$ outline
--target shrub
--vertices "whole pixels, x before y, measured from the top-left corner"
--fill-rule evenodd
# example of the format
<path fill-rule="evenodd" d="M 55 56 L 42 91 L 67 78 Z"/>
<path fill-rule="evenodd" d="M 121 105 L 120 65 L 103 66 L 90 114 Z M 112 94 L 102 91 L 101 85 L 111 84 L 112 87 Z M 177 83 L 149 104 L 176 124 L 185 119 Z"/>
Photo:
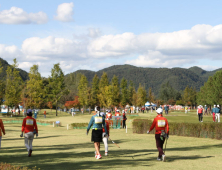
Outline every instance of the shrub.
<path fill-rule="evenodd" d="M 10 164 L 4 163 L 0 163 L 0 169 L 3 170 L 40 170 L 40 168 L 37 169 L 36 167 L 31 168 L 31 169 L 27 167 L 14 166 Z"/>
<path fill-rule="evenodd" d="M 88 123 L 72 123 L 71 126 L 72 128 L 77 129 L 86 129 L 88 127 Z"/>
<path fill-rule="evenodd" d="M 170 122 L 169 125 L 169 129 L 170 135 L 174 135 L 183 136 L 207 138 L 218 139 L 222 139 L 222 133 L 221 128 L 222 130 L 222 124 L 218 123 L 180 123 Z M 147 119 L 134 119 L 133 124 L 133 133 L 137 133 L 139 134 L 146 133 L 148 129 L 149 130 L 152 123 L 153 122 Z M 156 131 L 154 130 L 150 133 L 154 133 Z"/>

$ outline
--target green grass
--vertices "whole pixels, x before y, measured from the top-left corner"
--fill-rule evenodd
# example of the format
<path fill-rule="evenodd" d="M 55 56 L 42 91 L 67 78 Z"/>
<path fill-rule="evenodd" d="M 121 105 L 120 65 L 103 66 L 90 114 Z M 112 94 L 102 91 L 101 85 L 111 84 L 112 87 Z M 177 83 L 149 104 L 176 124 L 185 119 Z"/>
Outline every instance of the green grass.
<path fill-rule="evenodd" d="M 167 151 L 166 149 L 167 161 L 165 163 L 156 161 L 157 155 L 158 154 L 155 143 L 154 135 L 150 134 L 133 134 L 132 132 L 131 123 L 133 118 L 129 117 L 127 121 L 128 129 L 128 133 L 126 133 L 124 129 L 111 129 L 110 134 L 110 138 L 116 142 L 120 147 L 119 149 L 109 140 L 109 157 L 104 157 L 104 145 L 101 143 L 101 151 L 103 158 L 100 160 L 96 160 L 94 156 L 94 147 L 91 141 L 91 132 L 87 137 L 85 129 L 72 129 L 66 130 L 66 125 L 72 123 L 83 122 L 89 122 L 91 115 L 85 114 L 78 114 L 73 117 L 66 113 L 62 113 L 55 117 L 54 113 L 47 115 L 46 120 L 50 121 L 61 120 L 63 127 L 39 126 L 39 137 L 34 139 L 33 146 L 33 153 L 32 157 L 27 157 L 27 152 L 24 145 L 24 139 L 19 137 L 21 129 L 21 124 L 5 124 L 6 134 L 3 138 L 2 143 L 2 148 L 0 151 L 0 161 L 16 165 L 41 168 L 43 170 L 54 169 L 52 170 L 87 169 L 163 169 L 171 169 L 175 170 L 182 169 L 218 169 L 222 166 L 221 155 L 222 157 L 222 142 L 218 140 L 188 137 L 169 136 L 170 137 L 167 143 Z M 195 112 L 192 112 L 186 115 L 182 112 L 174 112 L 166 116 L 169 122 L 176 121 L 185 121 L 198 122 L 197 116 Z M 134 118 L 144 118 L 153 119 L 156 115 L 156 113 L 140 113 L 138 117 Z M 205 116 L 204 121 L 212 121 L 212 116 Z M 40 113 L 38 119 L 45 120 Z M 7 120 L 12 118 L 3 118 Z"/>

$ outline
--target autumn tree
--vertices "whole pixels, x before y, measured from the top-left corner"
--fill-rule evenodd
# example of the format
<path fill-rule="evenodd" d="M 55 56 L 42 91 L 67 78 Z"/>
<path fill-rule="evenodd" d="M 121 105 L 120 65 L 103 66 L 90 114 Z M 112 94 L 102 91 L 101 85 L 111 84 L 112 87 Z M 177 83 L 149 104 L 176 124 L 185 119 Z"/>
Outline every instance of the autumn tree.
<path fill-rule="evenodd" d="M 147 101 L 146 92 L 145 88 L 140 84 L 139 85 L 137 92 L 137 105 L 140 106 L 144 106 L 145 102 Z"/>
<path fill-rule="evenodd" d="M 114 106 L 118 106 L 120 102 L 120 87 L 118 77 L 114 75 L 111 81 L 111 86 L 112 90 L 111 90 L 112 92 L 111 97 L 112 99 L 111 98 L 112 104 L 110 105 Z"/>
<path fill-rule="evenodd" d="M 121 104 L 125 109 L 125 107 L 128 102 L 127 86 L 127 80 L 124 78 L 122 78 L 120 86 L 121 90 Z"/>

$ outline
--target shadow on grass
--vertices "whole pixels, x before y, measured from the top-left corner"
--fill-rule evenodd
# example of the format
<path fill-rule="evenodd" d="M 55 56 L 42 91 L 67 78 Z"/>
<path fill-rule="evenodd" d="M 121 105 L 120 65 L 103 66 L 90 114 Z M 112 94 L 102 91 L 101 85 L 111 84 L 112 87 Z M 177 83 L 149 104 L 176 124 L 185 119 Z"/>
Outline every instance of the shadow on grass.
<path fill-rule="evenodd" d="M 126 149 L 122 149 L 110 150 L 108 157 L 103 156 L 102 160 L 96 160 L 94 157 L 94 151 L 89 151 L 85 152 L 85 149 L 89 148 L 93 148 L 93 144 L 90 142 L 86 143 L 73 144 L 61 145 L 54 145 L 38 146 L 34 146 L 33 151 L 32 157 L 27 157 L 27 152 L 25 147 L 2 148 L 0 157 L 2 162 L 24 165 L 25 166 L 29 165 L 30 168 L 36 166 L 42 170 L 54 169 L 63 169 L 67 170 L 72 169 L 100 169 L 127 168 L 141 166 L 147 167 L 148 166 L 152 166 L 155 164 L 157 155 L 158 154 L 156 149 L 142 149 L 138 150 Z M 214 157 L 212 156 L 207 156 L 193 155 L 191 156 L 175 156 L 167 157 L 167 162 L 173 162 L 179 160 L 191 160 L 204 159 Z M 195 147 L 170 148 L 166 151 L 175 151 L 179 152 L 193 150 L 208 149 L 212 147 L 216 147 L 221 148 L 222 144 L 218 145 L 210 145 Z M 118 143 L 122 143 L 125 140 L 118 140 Z M 74 150 L 76 149 L 81 149 L 81 152 Z M 19 152 L 19 154 L 14 154 L 15 152 Z M 44 153 L 40 152 L 44 150 Z M 54 153 L 50 152 L 54 151 Z"/>

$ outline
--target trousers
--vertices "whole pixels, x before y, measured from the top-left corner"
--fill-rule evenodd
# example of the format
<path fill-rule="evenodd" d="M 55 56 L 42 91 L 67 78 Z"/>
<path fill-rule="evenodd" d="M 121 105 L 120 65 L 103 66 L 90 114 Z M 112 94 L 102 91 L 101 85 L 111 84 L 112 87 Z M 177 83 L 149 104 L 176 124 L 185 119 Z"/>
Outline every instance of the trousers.
<path fill-rule="evenodd" d="M 105 152 L 108 152 L 108 137 L 104 137 L 104 135 L 107 133 L 103 133 L 102 135 L 103 137 L 103 141 L 105 148 Z"/>
<path fill-rule="evenodd" d="M 215 115 L 216 117 L 216 119 L 219 123 L 220 121 L 220 113 L 216 113 Z"/>
<path fill-rule="evenodd" d="M 33 132 L 27 132 L 29 133 L 25 133 L 25 145 L 27 149 L 28 152 L 31 148 L 32 151 L 32 144 L 34 137 L 34 136 Z"/>
<path fill-rule="evenodd" d="M 158 158 L 159 156 L 159 158 L 162 157 L 163 153 L 164 155 L 163 150 L 163 146 L 165 139 L 164 137 L 162 141 L 160 137 L 160 134 L 155 134 L 156 144 L 156 146 L 159 152 Z"/>
<path fill-rule="evenodd" d="M 1 144 L 2 136 L 0 136 L 0 147 L 1 149 Z"/>

